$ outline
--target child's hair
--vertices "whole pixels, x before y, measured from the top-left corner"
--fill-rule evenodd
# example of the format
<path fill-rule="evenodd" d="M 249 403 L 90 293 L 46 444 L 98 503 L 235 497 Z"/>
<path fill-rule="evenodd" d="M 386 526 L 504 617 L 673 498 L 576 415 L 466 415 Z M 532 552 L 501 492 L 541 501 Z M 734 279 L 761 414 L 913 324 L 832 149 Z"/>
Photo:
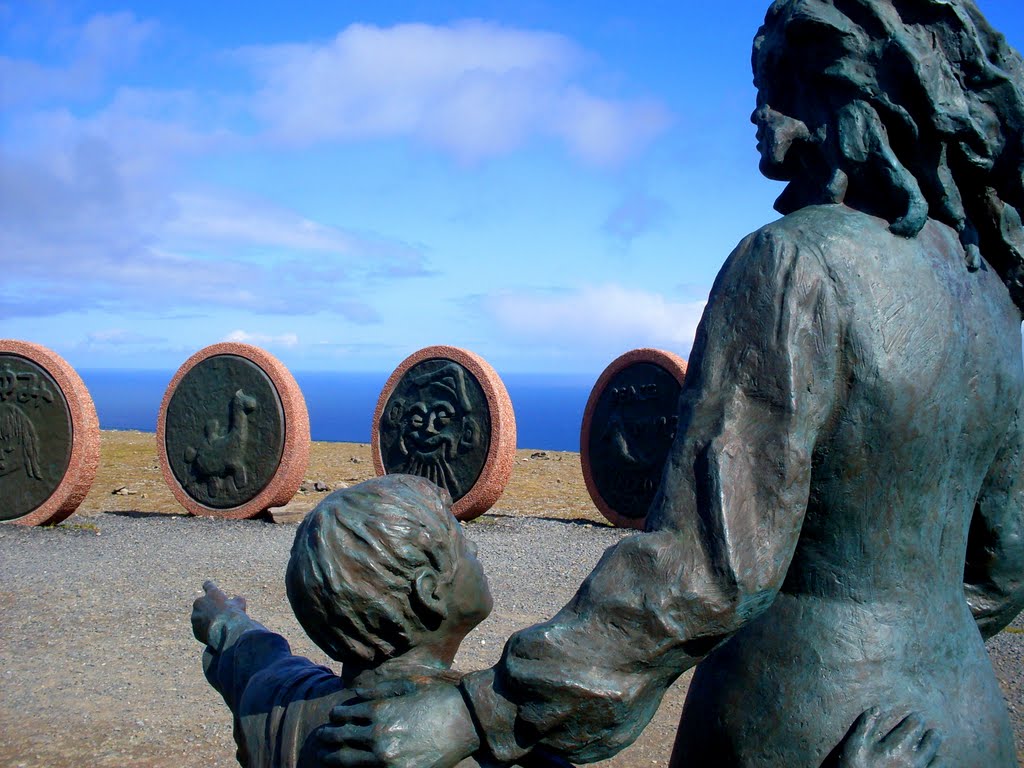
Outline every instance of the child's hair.
<path fill-rule="evenodd" d="M 424 478 L 395 474 L 376 478 L 330 494 L 299 524 L 286 573 L 287 595 L 298 620 L 311 639 L 334 660 L 376 664 L 405 652 L 416 643 L 418 634 L 433 627 L 426 627 L 410 598 L 415 577 L 424 566 L 432 569 L 442 584 L 452 579 L 459 555 L 457 548 L 458 524 L 450 512 L 451 496 Z"/>

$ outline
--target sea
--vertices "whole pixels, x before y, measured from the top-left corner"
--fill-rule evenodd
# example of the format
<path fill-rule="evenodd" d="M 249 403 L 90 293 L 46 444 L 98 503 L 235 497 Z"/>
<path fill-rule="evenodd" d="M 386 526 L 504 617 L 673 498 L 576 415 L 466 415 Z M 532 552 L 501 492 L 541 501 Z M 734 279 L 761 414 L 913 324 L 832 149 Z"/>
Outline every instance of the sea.
<path fill-rule="evenodd" d="M 596 379 L 574 374 L 537 374 L 517 373 L 502 376 L 516 415 L 518 448 L 578 452 L 581 424 L 586 403 Z M 368 443 L 376 403 L 390 373 L 293 372 L 302 391 L 310 414 L 311 438 L 316 441 Z M 77 369 L 96 404 L 101 429 L 155 431 L 160 403 L 175 371 L 111 369 Z"/>

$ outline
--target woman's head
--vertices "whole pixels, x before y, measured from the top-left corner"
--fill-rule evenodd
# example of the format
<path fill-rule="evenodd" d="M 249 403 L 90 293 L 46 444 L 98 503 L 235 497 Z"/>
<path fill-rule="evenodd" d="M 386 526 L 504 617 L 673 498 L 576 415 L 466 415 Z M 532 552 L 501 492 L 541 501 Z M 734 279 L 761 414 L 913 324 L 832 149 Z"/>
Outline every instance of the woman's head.
<path fill-rule="evenodd" d="M 985 20 L 971 0 L 775 0 L 755 39 L 752 60 L 759 101 L 752 118 L 757 126 L 762 171 L 771 178 L 790 182 L 775 206 L 784 214 L 810 204 L 841 202 L 889 220 L 893 233 L 915 237 L 930 216 L 957 229 L 974 267 L 979 249 L 1004 279 L 1019 305 L 1024 301 L 1024 244 L 1018 211 L 1024 210 L 1024 68 L 1021 58 Z"/>

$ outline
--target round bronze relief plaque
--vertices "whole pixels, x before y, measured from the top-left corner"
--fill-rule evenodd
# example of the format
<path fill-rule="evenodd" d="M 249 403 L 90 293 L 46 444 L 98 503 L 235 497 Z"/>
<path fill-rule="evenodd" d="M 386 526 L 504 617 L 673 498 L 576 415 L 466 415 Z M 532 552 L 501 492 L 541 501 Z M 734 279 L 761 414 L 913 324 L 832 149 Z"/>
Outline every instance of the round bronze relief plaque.
<path fill-rule="evenodd" d="M 621 527 L 643 528 L 648 509 L 660 484 L 662 472 L 676 430 L 679 397 L 686 367 L 685 360 L 671 353 L 653 349 L 637 349 L 617 358 L 602 374 L 592 391 L 585 410 L 581 436 L 581 460 L 586 486 L 597 507 L 608 520 Z"/>
<path fill-rule="evenodd" d="M 514 462 L 515 424 L 511 403 L 504 386 L 494 370 L 481 358 L 470 352 L 452 347 L 428 347 L 407 358 L 391 376 L 379 399 L 372 429 L 372 454 L 378 474 L 402 473 L 422 476 L 447 491 L 453 499 L 453 513 L 466 521 L 481 514 L 497 500 L 507 483 Z"/>
<path fill-rule="evenodd" d="M 192 513 L 247 518 L 289 499 L 297 488 L 308 460 L 309 428 L 303 399 L 293 378 L 281 364 L 261 349 L 239 344 L 224 344 L 206 348 L 188 361 L 177 374 L 165 396 L 158 427 L 158 441 L 166 479 L 179 501 Z M 296 474 L 296 457 L 287 451 L 290 431 L 303 432 L 304 454 Z"/>
<path fill-rule="evenodd" d="M 85 497 L 94 480 L 99 458 L 99 432 L 95 408 L 84 384 L 72 368 L 54 352 L 38 345 L 10 340 L 0 340 L 0 521 L 31 525 L 60 522 L 73 512 Z"/>

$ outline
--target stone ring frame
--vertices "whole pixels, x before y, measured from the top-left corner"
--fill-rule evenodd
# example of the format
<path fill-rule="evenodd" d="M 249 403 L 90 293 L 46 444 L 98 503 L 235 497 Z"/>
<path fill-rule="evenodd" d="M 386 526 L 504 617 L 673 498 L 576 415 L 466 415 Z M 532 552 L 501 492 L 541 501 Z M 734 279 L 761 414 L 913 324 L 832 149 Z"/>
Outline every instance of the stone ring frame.
<path fill-rule="evenodd" d="M 261 348 L 243 343 L 223 342 L 205 347 L 194 354 L 180 367 L 167 387 L 161 404 L 157 422 L 157 446 L 161 470 L 165 481 L 179 504 L 192 515 L 236 519 L 253 518 L 269 508 L 286 505 L 297 492 L 308 466 L 311 444 L 308 412 L 302 392 L 289 370 L 275 357 Z M 237 506 L 224 508 L 214 508 L 201 503 L 189 494 L 175 475 L 169 459 L 167 447 L 167 409 L 179 384 L 197 365 L 215 356 L 232 356 L 242 358 L 257 366 L 270 380 L 279 398 L 284 422 L 284 437 L 282 453 L 278 466 L 264 486 L 253 498 Z"/>
<path fill-rule="evenodd" d="M 668 351 L 652 348 L 637 348 L 623 354 L 611 362 L 602 373 L 593 387 L 584 410 L 580 435 L 580 459 L 583 476 L 588 493 L 600 513 L 615 526 L 644 530 L 646 517 L 627 517 L 612 507 L 600 492 L 593 468 L 590 446 L 592 428 L 597 407 L 610 383 L 622 372 L 632 366 L 645 363 L 654 365 L 668 373 L 682 387 L 688 363 L 681 356 Z"/>
<path fill-rule="evenodd" d="M 58 385 L 66 402 L 71 422 L 71 444 L 69 461 L 61 482 L 45 501 L 29 513 L 5 522 L 20 525 L 55 525 L 70 516 L 85 499 L 96 477 L 100 460 L 100 437 L 98 417 L 91 395 L 77 372 L 59 355 L 46 347 L 33 343 L 2 338 L 0 342 L 0 353 L 24 357 L 42 368 Z"/>
<path fill-rule="evenodd" d="M 405 374 L 421 362 L 432 360 L 451 360 L 473 375 L 483 392 L 489 412 L 490 424 L 490 442 L 481 473 L 469 491 L 453 504 L 452 511 L 456 518 L 462 521 L 471 520 L 481 515 L 494 505 L 503 492 L 511 476 L 515 460 L 516 440 L 516 421 L 510 397 L 498 374 L 488 362 L 475 353 L 454 346 L 438 345 L 423 348 L 406 358 L 391 374 L 381 392 L 374 414 L 371 431 L 371 454 L 377 476 L 387 474 L 382 449 L 380 426 L 386 405 Z"/>

